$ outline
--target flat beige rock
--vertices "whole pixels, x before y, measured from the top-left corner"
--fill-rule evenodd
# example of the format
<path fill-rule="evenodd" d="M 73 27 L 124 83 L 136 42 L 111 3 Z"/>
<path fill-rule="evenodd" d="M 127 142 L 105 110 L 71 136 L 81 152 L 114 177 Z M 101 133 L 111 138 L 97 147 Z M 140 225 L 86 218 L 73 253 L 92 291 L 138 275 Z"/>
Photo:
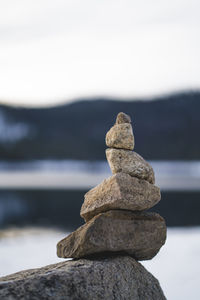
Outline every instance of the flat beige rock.
<path fill-rule="evenodd" d="M 116 211 L 110 211 L 98 215 L 72 233 L 57 244 L 57 253 L 58 257 L 67 258 L 79 258 L 97 254 L 107 253 L 125 253 L 131 256 L 137 260 L 147 260 L 153 258 L 158 252 L 161 247 L 165 242 L 166 236 L 166 227 L 164 219 L 159 215 L 155 213 L 137 213 L 126 211 L 114 210 Z"/>
<path fill-rule="evenodd" d="M 85 194 L 85 199 L 81 209 L 81 216 L 87 221 L 99 213 L 114 209 L 121 209 L 125 210 L 138 211 L 148 209 L 152 207 L 159 202 L 161 197 L 159 188 L 155 186 L 144 180 L 140 180 L 127 174 L 123 173 L 118 173 L 106 179 L 100 184 Z"/>
<path fill-rule="evenodd" d="M 106 156 L 110 167 L 113 174 L 115 174 L 119 172 L 123 172 L 128 174 L 131 176 L 146 180 L 151 183 L 155 184 L 155 178 L 153 169 L 150 164 L 143 159 L 140 155 L 135 152 L 121 149 L 107 149 L 106 152 Z"/>
<path fill-rule="evenodd" d="M 122 124 L 117 124 L 112 127 L 111 128 L 107 133 L 106 136 L 106 144 L 108 147 L 119 148 L 131 150 L 135 149 L 134 148 L 134 138 L 131 124 L 127 123 L 120 123 Z"/>

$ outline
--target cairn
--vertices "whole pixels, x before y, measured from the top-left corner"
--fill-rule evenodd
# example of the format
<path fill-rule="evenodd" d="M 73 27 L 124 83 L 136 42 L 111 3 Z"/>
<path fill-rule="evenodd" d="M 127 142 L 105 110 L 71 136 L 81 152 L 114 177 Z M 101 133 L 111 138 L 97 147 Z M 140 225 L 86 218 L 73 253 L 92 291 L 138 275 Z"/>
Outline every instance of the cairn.
<path fill-rule="evenodd" d="M 85 194 L 85 198 L 81 210 L 81 217 L 83 217 L 86 223 L 57 244 L 57 256 L 65 258 L 78 258 L 101 254 L 127 254 L 138 260 L 147 260 L 152 258 L 157 254 L 161 247 L 165 243 L 166 235 L 166 227 L 164 219 L 158 213 L 146 212 L 146 210 L 152 207 L 160 201 L 160 190 L 155 184 L 154 172 L 152 168 L 140 155 L 133 151 L 134 147 L 134 137 L 132 129 L 130 117 L 124 113 L 119 113 L 117 117 L 115 125 L 110 129 L 106 135 L 106 144 L 109 148 L 106 151 L 106 156 L 113 175 L 105 180 Z"/>

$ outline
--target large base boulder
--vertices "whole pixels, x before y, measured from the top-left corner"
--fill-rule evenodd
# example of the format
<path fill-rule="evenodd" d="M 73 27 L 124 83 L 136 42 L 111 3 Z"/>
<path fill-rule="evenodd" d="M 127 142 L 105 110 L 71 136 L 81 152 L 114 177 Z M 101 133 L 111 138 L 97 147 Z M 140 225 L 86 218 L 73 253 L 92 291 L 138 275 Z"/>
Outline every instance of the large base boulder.
<path fill-rule="evenodd" d="M 0 278 L 0 300 L 45 300 L 49 299 L 64 300 L 106 300 L 130 300 L 162 300 L 166 299 L 157 279 L 152 276 L 143 266 L 132 258 L 127 256 L 117 256 L 115 257 L 90 259 L 84 259 L 64 262 L 48 266 L 38 269 L 23 271 L 6 277 Z"/>

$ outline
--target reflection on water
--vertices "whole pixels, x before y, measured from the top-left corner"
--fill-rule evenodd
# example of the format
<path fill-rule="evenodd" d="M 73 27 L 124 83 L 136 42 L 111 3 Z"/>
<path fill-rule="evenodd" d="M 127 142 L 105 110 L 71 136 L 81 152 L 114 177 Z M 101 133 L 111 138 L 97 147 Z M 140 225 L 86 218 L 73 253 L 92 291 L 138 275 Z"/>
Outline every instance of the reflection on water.
<path fill-rule="evenodd" d="M 70 230 L 82 224 L 83 220 L 81 219 L 79 214 L 80 208 L 82 204 L 84 195 L 86 191 L 74 190 L 12 190 L 14 191 L 6 190 L 0 190 L 0 207 L 2 212 L 0 215 L 0 225 L 5 227 L 6 226 L 17 225 L 19 226 L 28 225 L 57 226 L 66 228 Z"/>
<path fill-rule="evenodd" d="M 5 224 L 11 222 L 12 222 L 13 219 L 20 219 L 24 217 L 28 214 L 29 210 L 28 206 L 28 202 L 25 203 L 22 198 L 17 195 L 18 194 L 8 192 L 8 193 L 3 192 L 2 195 L 0 191 L 0 224 Z"/>
<path fill-rule="evenodd" d="M 55 226 L 69 230 L 71 230 L 84 223 L 79 214 L 80 209 L 84 199 L 84 195 L 88 190 L 43 190 L 0 190 L 0 227 L 13 226 L 13 225 L 22 226 L 26 225 L 49 226 Z M 162 194 L 162 200 L 150 210 L 160 213 L 165 219 L 168 226 L 175 226 L 200 225 L 200 217 L 199 213 L 200 209 L 200 194 L 198 191 L 194 192 L 189 191 L 187 192 L 183 191 L 179 192 L 173 191 L 169 192 L 165 191 Z"/>

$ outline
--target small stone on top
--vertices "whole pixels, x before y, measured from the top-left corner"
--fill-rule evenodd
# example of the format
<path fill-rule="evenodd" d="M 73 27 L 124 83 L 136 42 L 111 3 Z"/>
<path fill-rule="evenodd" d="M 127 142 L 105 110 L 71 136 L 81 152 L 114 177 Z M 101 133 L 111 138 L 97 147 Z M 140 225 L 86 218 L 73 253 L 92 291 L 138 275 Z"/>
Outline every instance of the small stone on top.
<path fill-rule="evenodd" d="M 116 124 L 129 123 L 131 123 L 131 119 L 130 116 L 122 112 L 121 112 L 119 113 L 118 114 L 116 120 Z"/>

